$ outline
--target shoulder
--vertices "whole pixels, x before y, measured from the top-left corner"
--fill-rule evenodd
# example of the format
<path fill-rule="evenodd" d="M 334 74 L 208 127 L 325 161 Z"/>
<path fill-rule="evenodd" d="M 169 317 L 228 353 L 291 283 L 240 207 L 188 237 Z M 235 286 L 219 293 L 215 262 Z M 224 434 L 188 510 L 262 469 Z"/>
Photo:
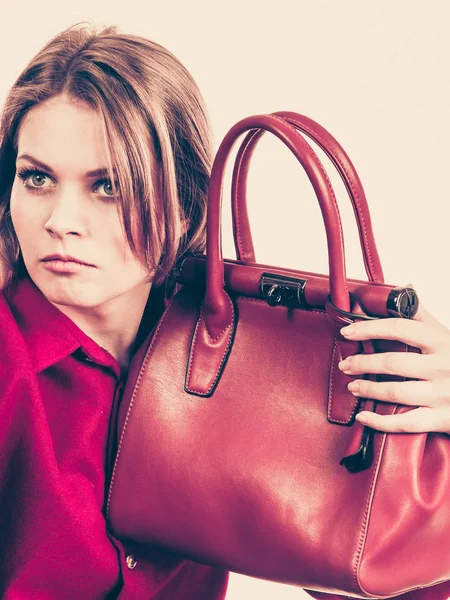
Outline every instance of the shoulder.
<path fill-rule="evenodd" d="M 9 369 L 14 365 L 18 365 L 22 366 L 28 363 L 28 354 L 26 345 L 20 329 L 18 321 L 7 295 L 4 291 L 0 291 L 0 373 L 3 373 L 5 369 Z"/>

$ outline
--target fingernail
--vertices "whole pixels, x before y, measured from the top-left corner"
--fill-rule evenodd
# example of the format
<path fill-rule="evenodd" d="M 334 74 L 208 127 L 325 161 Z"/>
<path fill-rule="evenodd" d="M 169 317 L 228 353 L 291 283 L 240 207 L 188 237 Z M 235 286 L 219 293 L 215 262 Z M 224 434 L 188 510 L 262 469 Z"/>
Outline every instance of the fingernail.
<path fill-rule="evenodd" d="M 348 358 L 344 360 L 340 362 L 339 361 L 338 368 L 343 371 L 349 370 L 350 366 L 350 361 Z"/>
<path fill-rule="evenodd" d="M 358 393 L 360 389 L 360 383 L 357 381 L 353 381 L 349 383 L 347 387 L 353 393 Z"/>
<path fill-rule="evenodd" d="M 348 337 L 354 334 L 355 330 L 355 328 L 352 324 L 341 329 L 340 332 L 343 336 Z"/>
<path fill-rule="evenodd" d="M 357 421 L 363 424 L 364 424 L 368 423 L 368 419 L 366 415 L 362 413 L 361 414 L 357 414 L 355 418 Z"/>

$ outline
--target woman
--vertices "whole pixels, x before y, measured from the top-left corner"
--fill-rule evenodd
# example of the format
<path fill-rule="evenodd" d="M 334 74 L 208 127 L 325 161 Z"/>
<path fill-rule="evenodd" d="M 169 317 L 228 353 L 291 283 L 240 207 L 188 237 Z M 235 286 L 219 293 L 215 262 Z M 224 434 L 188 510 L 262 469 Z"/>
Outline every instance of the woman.
<path fill-rule="evenodd" d="M 1 323 L 0 378 L 0 593 L 2 598 L 153 598 L 159 600 L 213 600 L 225 597 L 227 575 L 224 571 L 118 541 L 106 529 L 104 513 L 108 427 L 121 395 L 129 361 L 156 321 L 173 286 L 168 273 L 177 259 L 187 252 L 205 249 L 205 206 L 211 159 L 210 131 L 202 97 L 192 77 L 173 55 L 154 42 L 107 28 L 99 32 L 73 26 L 50 41 L 29 64 L 14 85 L 6 101 L 1 124 L 0 167 L 0 203 L 3 294 L 0 298 Z M 388 430 L 450 431 L 450 333 L 422 309 L 416 322 L 390 320 L 355 325 L 353 338 L 393 337 L 423 348 L 425 355 L 359 357 L 342 366 L 346 372 L 392 372 L 417 377 L 420 381 L 385 388 L 381 383 L 372 388 L 361 387 L 359 394 L 423 406 L 408 414 L 368 422 L 373 427 Z M 448 584 L 403 597 L 442 600 L 450 595 Z"/>
<path fill-rule="evenodd" d="M 152 285 L 161 287 L 178 255 L 204 247 L 205 204 L 211 160 L 210 132 L 202 99 L 194 81 L 180 63 L 164 48 L 138 37 L 117 35 L 111 27 L 98 34 L 75 26 L 55 38 L 32 60 L 14 85 L 4 107 L 0 153 L 1 237 L 4 289 L 1 305 L 2 338 L 0 424 L 0 597 L 9 599 L 38 598 L 223 598 L 226 586 L 226 572 L 149 551 L 136 557 L 133 548 L 109 537 L 103 516 L 107 435 L 112 405 L 119 398 L 130 358 L 162 309 L 157 294 L 143 315 Z"/>

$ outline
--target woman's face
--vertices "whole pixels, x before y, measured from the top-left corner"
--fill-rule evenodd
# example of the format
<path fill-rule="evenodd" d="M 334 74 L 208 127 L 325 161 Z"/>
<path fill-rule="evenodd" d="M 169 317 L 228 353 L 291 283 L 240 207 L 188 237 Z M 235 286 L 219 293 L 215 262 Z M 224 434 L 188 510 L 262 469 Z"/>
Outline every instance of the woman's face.
<path fill-rule="evenodd" d="M 148 293 L 151 285 L 144 282 L 149 272 L 132 254 L 122 229 L 117 206 L 112 197 L 112 188 L 105 172 L 107 156 L 98 115 L 86 105 L 74 102 L 66 97 L 58 96 L 33 107 L 24 118 L 19 131 L 16 175 L 11 195 L 11 216 L 26 267 L 31 278 L 50 301 L 57 305 L 89 308 L 98 307 L 117 298 L 132 300 L 134 294 Z M 59 255 L 62 259 L 51 260 L 51 255 Z M 71 256 L 75 261 L 62 260 Z M 91 265 L 80 265 L 77 261 Z"/>

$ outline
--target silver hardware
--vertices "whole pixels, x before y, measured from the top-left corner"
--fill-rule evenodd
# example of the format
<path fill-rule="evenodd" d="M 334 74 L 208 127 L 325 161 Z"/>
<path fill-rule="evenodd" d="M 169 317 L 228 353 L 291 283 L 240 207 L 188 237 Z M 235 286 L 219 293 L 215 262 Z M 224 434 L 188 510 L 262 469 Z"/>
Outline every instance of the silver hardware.
<path fill-rule="evenodd" d="M 126 563 L 127 567 L 131 570 L 135 568 L 137 565 L 137 561 L 134 556 L 130 554 L 126 556 Z"/>
<path fill-rule="evenodd" d="M 386 306 L 389 316 L 394 317 L 398 317 L 412 319 L 415 315 L 419 307 L 419 299 L 416 291 L 410 287 L 398 287 L 391 290 L 388 297 Z"/>
<path fill-rule="evenodd" d="M 260 280 L 260 293 L 270 306 L 285 306 L 293 308 L 307 308 L 304 296 L 304 292 L 307 280 L 298 278 L 290 277 L 282 275 L 269 273 L 263 273 Z"/>

